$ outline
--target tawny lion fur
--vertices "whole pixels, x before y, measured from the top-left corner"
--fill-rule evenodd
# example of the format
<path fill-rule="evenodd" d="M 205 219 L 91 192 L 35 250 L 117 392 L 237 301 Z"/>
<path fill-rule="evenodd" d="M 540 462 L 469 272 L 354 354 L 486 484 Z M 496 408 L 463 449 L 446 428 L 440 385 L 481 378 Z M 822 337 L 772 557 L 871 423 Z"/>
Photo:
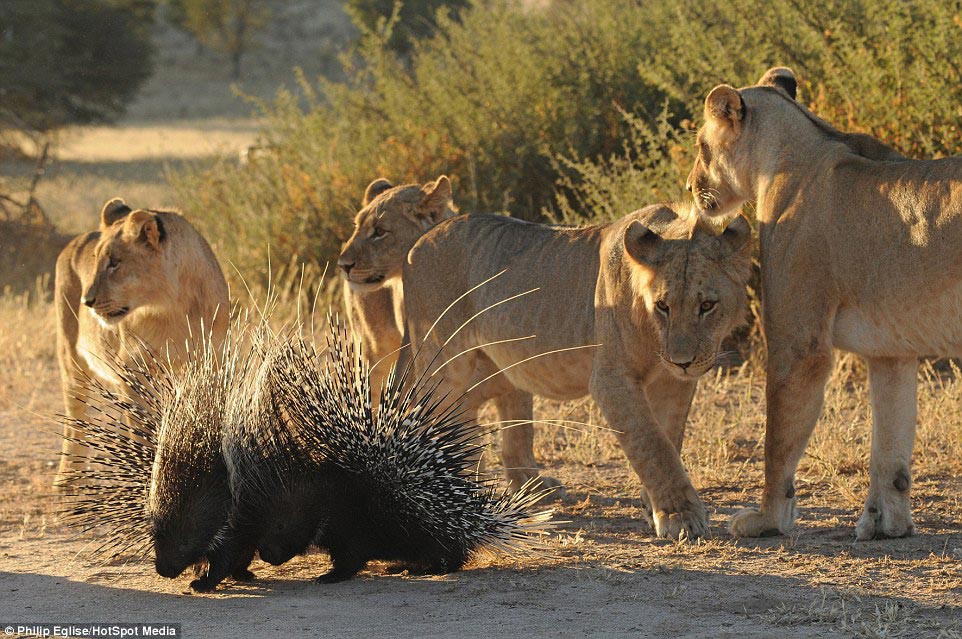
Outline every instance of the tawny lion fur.
<path fill-rule="evenodd" d="M 371 182 L 364 193 L 361 210 L 356 214 L 354 231 L 342 248 L 338 264 L 344 278 L 343 294 L 345 309 L 352 332 L 361 344 L 363 354 L 371 367 L 371 385 L 375 392 L 381 388 L 391 367 L 397 360 L 403 333 L 403 293 L 400 276 L 407 252 L 421 235 L 439 221 L 454 216 L 451 183 L 445 175 L 434 182 L 423 185 L 394 186 L 386 179 L 380 178 Z"/>
<path fill-rule="evenodd" d="M 706 511 L 689 480 L 679 455 L 684 429 L 697 378 L 716 364 L 722 339 L 745 319 L 751 231 L 746 219 L 739 217 L 719 236 L 698 225 L 688 206 L 656 205 L 631 214 L 612 224 L 581 229 L 550 227 L 499 216 L 469 215 L 446 220 L 423 235 L 410 252 L 403 276 L 407 334 L 411 346 L 403 350 L 399 366 L 403 368 L 415 353 L 414 370 L 443 379 L 452 399 L 468 392 L 463 408 L 470 412 L 487 399 L 501 397 L 503 410 L 498 416 L 505 430 L 504 461 L 510 481 L 517 486 L 538 473 L 531 452 L 531 433 L 511 426 L 532 421 L 531 394 L 566 400 L 592 393 L 644 486 L 642 496 L 651 509 L 656 534 L 675 538 L 704 536 L 708 526 Z"/>
<path fill-rule="evenodd" d="M 104 204 L 99 230 L 78 236 L 67 245 L 57 260 L 55 288 L 58 353 L 66 410 L 69 417 L 81 419 L 85 411 L 84 390 L 86 380 L 95 380 L 124 391 L 110 364 L 113 357 L 133 358 L 146 347 L 153 356 L 168 358 L 175 368 L 185 355 L 190 341 L 205 333 L 218 342 L 223 339 L 229 320 L 228 286 L 209 244 L 182 216 L 174 212 L 131 209 L 119 197 Z M 64 485 L 68 471 L 85 448 L 76 442 L 65 438 L 57 480 L 58 485 Z M 82 437 L 81 433 L 67 427 L 65 435 L 71 438 Z"/>
<path fill-rule="evenodd" d="M 447 176 L 441 176 L 436 180 L 423 185 L 394 186 L 384 178 L 377 179 L 368 186 L 363 197 L 362 208 L 355 217 L 355 230 L 344 246 L 338 262 L 345 279 L 343 290 L 346 311 L 353 334 L 359 339 L 365 357 L 371 366 L 371 385 L 376 393 L 385 383 L 388 371 L 398 360 L 404 331 L 402 271 L 409 250 L 420 237 L 437 223 L 455 216 L 452 186 Z M 513 464 L 519 458 L 533 468 L 533 425 L 522 424 L 504 434 L 504 453 Z M 530 403 L 534 400 L 529 394 L 513 393 L 507 396 L 493 398 L 495 409 L 502 416 L 509 414 L 517 403 Z M 532 472 L 528 471 L 511 483 L 513 489 L 519 489 Z M 558 482 L 550 478 L 543 478 L 545 486 L 557 486 Z"/>
<path fill-rule="evenodd" d="M 729 528 L 734 536 L 755 536 L 792 531 L 796 519 L 794 479 L 797 465 L 821 411 L 825 385 L 831 371 L 834 348 L 861 354 L 868 364 L 873 423 L 869 492 L 855 532 L 858 540 L 914 534 L 910 500 L 911 460 L 915 430 L 918 356 L 962 354 L 962 159 L 908 160 L 869 136 L 842 133 L 818 118 L 795 100 L 796 80 L 790 69 L 771 69 L 756 86 L 736 90 L 726 84 L 715 88 L 706 99 L 705 123 L 699 133 L 699 154 L 688 180 L 696 202 L 706 214 L 719 214 L 753 200 L 759 222 L 765 329 L 768 343 L 765 488 L 760 509 L 747 509 L 735 515 Z"/>

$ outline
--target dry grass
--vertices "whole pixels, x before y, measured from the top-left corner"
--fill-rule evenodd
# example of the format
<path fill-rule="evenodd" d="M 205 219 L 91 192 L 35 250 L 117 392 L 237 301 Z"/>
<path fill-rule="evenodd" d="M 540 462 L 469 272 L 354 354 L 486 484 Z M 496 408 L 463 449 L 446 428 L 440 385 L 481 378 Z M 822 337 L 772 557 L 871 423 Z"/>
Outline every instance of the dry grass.
<path fill-rule="evenodd" d="M 0 411 L 13 410 L 17 408 L 25 410 L 50 410 L 42 396 L 44 387 L 52 385 L 59 388 L 59 377 L 56 366 L 55 319 L 54 310 L 45 277 L 37 281 L 36 291 L 15 294 L 9 291 L 0 294 Z"/>
<path fill-rule="evenodd" d="M 213 119 L 172 122 L 150 122 L 137 125 L 80 127 L 61 133 L 55 143 L 56 154 L 38 188 L 36 196 L 54 224 L 63 232 L 77 234 L 96 227 L 103 203 L 112 197 L 123 196 L 131 205 L 152 208 L 177 208 L 166 176 L 167 172 L 189 163 L 204 165 L 224 156 L 233 157 L 256 140 L 257 123 L 249 119 L 228 120 Z M 8 159 L 0 164 L 0 174 L 14 187 L 25 184 L 34 167 L 31 160 Z"/>
<path fill-rule="evenodd" d="M 606 583 L 633 582 L 639 572 L 667 576 L 666 592 L 631 596 L 663 597 L 666 602 L 711 599 L 713 594 L 697 591 L 691 575 L 731 580 L 726 598 L 735 597 L 745 615 L 776 625 L 820 628 L 850 637 L 958 637 L 962 629 L 951 621 L 962 607 L 962 379 L 923 368 L 921 376 L 919 438 L 916 446 L 914 500 L 919 535 L 912 539 L 853 544 L 853 529 L 867 486 L 869 429 L 864 371 L 846 356 L 840 360 L 826 399 L 826 410 L 798 475 L 802 528 L 790 537 L 735 541 L 725 534 L 726 521 L 734 511 L 758 499 L 762 482 L 763 400 L 764 380 L 749 367 L 717 373 L 702 381 L 693 407 L 683 456 L 694 482 L 713 512 L 711 537 L 692 544 L 653 540 L 641 522 L 638 482 L 591 401 L 564 403 L 537 401 L 536 416 L 547 419 L 566 419 L 597 425 L 580 427 L 540 426 L 536 451 L 549 473 L 565 482 L 570 498 L 559 506 L 561 523 L 547 558 L 524 562 L 486 562 L 482 566 L 531 570 L 578 569 L 579 579 Z M 0 300 L 0 444 L 5 452 L 0 464 L 0 536 L 34 544 L 64 536 L 46 495 L 58 440 L 42 417 L 61 409 L 53 340 L 53 317 L 50 297 L 6 294 Z M 739 585 L 775 575 L 782 585 L 760 595 Z M 279 315 L 296 317 L 296 297 L 280 298 Z M 305 317 L 308 295 L 301 295 L 301 318 Z M 497 446 L 493 446 L 492 463 L 497 464 Z"/>

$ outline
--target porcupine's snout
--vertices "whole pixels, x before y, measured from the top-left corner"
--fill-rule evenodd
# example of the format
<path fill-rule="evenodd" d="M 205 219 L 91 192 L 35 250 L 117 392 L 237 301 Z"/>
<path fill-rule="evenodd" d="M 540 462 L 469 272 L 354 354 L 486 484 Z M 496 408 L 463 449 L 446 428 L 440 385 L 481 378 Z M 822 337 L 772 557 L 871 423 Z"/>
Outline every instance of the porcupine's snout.
<path fill-rule="evenodd" d="M 196 562 L 197 558 L 193 557 L 188 543 L 178 543 L 175 539 L 155 533 L 154 544 L 155 570 L 161 576 L 167 578 L 175 578 Z"/>
<path fill-rule="evenodd" d="M 281 565 L 294 558 L 299 552 L 286 548 L 281 544 L 275 544 L 267 543 L 258 547 L 258 554 L 262 560 L 272 565 L 277 566 Z"/>
<path fill-rule="evenodd" d="M 155 567 L 156 571 L 160 576 L 173 579 L 179 576 L 188 566 L 188 565 L 183 562 L 169 559 L 163 559 L 158 556 L 155 560 Z"/>

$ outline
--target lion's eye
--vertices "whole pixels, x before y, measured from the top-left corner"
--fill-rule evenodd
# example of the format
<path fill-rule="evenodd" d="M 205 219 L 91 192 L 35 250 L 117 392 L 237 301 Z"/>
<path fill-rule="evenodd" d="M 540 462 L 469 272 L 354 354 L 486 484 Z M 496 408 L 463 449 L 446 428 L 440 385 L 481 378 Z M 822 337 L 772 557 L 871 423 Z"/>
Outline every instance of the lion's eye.
<path fill-rule="evenodd" d="M 667 315 L 669 312 L 669 307 L 667 303 L 663 300 L 658 300 L 655 304 L 657 310 L 663 314 Z"/>
<path fill-rule="evenodd" d="M 718 302 L 711 300 L 707 300 L 702 302 L 700 306 L 700 312 L 702 315 L 706 314 L 715 308 Z"/>
<path fill-rule="evenodd" d="M 702 140 L 699 145 L 702 158 L 705 163 L 709 163 L 711 159 L 711 152 L 709 146 Z"/>
<path fill-rule="evenodd" d="M 112 272 L 116 270 L 120 264 L 120 260 L 114 257 L 111 257 L 108 262 L 107 269 Z"/>
<path fill-rule="evenodd" d="M 388 232 L 379 227 L 375 227 L 370 235 L 370 239 L 375 240 L 383 238 Z"/>

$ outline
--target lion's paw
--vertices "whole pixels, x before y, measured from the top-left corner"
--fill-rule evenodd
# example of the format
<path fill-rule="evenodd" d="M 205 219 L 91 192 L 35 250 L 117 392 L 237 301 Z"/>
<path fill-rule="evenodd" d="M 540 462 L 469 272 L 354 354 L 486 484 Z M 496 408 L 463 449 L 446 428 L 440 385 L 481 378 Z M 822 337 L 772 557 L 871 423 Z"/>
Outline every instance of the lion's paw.
<path fill-rule="evenodd" d="M 543 490 L 548 492 L 538 501 L 541 503 L 565 499 L 567 495 L 566 491 L 561 481 L 550 476 L 534 474 L 536 475 L 510 476 L 508 490 L 513 493 L 518 491 L 530 482 L 533 490 Z"/>
<path fill-rule="evenodd" d="M 865 541 L 874 539 L 899 538 L 913 536 L 916 531 L 909 504 L 884 503 L 882 499 L 872 504 L 867 505 L 856 526 L 856 541 Z"/>
<path fill-rule="evenodd" d="M 706 536 L 709 529 L 709 524 L 706 508 L 696 496 L 686 500 L 684 504 L 671 511 L 660 509 L 654 510 L 653 515 L 655 533 L 659 537 L 680 540 L 692 540 Z"/>
<path fill-rule="evenodd" d="M 747 508 L 740 511 L 733 516 L 729 525 L 729 532 L 734 537 L 762 537 L 775 536 L 787 533 L 794 527 L 794 517 L 789 518 L 789 522 L 780 522 L 767 511 L 761 511 L 755 508 Z"/>

